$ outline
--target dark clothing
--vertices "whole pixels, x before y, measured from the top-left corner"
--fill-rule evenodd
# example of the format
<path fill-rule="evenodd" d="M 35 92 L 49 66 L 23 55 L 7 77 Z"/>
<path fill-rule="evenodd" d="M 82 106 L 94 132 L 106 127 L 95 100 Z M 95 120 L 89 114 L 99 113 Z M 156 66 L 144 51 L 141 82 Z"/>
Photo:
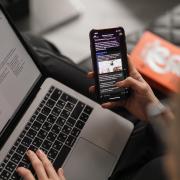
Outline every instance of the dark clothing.
<path fill-rule="evenodd" d="M 150 176 L 152 180 L 160 179 L 157 173 L 163 174 L 160 158 L 157 163 L 157 158 L 163 155 L 163 147 L 158 139 L 155 134 L 151 126 L 140 121 L 136 120 L 130 115 L 123 109 L 119 110 L 119 109 L 114 111 L 122 115 L 131 120 L 134 124 L 135 128 L 123 153 L 118 163 L 110 180 L 143 180 L 147 180 L 148 173 L 154 172 L 153 168 L 157 169 L 155 177 Z M 89 86 L 92 84 L 92 81 L 87 79 L 86 74 L 87 73 L 82 70 L 69 59 L 61 54 L 53 45 L 39 38 L 33 36 L 25 35 L 25 39 L 37 55 L 37 62 L 44 74 L 57 80 L 61 82 L 71 88 L 94 100 L 96 100 L 95 96 L 90 95 L 88 91 Z M 137 179 L 135 177 L 137 173 Z M 152 163 L 149 162 L 152 161 Z"/>
<path fill-rule="evenodd" d="M 155 180 L 153 179 L 161 180 L 165 180 L 168 178 L 165 175 L 163 167 L 163 158 L 161 157 L 154 159 L 148 163 L 143 167 L 141 168 L 134 179 L 135 180 Z"/>

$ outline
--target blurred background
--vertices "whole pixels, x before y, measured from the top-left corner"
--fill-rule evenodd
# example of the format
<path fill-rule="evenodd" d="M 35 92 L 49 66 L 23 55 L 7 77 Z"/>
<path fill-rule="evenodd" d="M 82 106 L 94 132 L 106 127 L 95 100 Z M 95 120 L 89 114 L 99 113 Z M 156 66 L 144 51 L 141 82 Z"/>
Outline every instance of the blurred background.
<path fill-rule="evenodd" d="M 119 26 L 124 26 L 127 35 L 139 30 L 147 25 L 158 17 L 170 10 L 179 4 L 179 0 L 135 0 L 137 1 L 129 0 L 28 0 L 4 0 L 4 3 L 14 19 L 17 25 L 21 31 L 40 35 L 54 44 L 66 55 L 72 59 L 76 63 L 80 63 L 89 58 L 90 57 L 89 38 L 89 31 L 93 28 L 103 28 Z M 18 12 L 13 13 L 14 9 Z"/>

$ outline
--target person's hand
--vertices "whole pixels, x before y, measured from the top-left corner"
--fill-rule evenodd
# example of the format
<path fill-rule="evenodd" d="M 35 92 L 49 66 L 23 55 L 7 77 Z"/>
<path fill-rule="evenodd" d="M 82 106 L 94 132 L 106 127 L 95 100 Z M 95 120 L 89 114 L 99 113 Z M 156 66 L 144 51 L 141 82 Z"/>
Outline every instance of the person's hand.
<path fill-rule="evenodd" d="M 138 118 L 142 120 L 147 120 L 146 109 L 147 105 L 150 103 L 159 103 L 159 101 L 154 94 L 151 88 L 136 69 L 132 63 L 131 61 L 131 57 L 129 56 L 128 56 L 129 76 L 129 77 L 122 81 L 116 82 L 118 83 L 114 84 L 120 88 L 129 88 L 131 89 L 131 93 L 130 97 L 125 100 L 122 100 L 114 102 L 109 102 L 102 104 L 102 107 L 110 109 L 120 106 L 122 106 L 127 109 L 127 110 Z M 88 74 L 88 78 L 94 78 L 94 72 L 89 72 Z M 95 86 L 91 86 L 89 89 L 89 91 L 94 93 L 95 91 Z"/>
<path fill-rule="evenodd" d="M 56 172 L 53 166 L 45 154 L 40 150 L 38 150 L 35 154 L 33 151 L 29 150 L 27 153 L 27 155 L 30 161 L 31 162 L 36 174 L 38 178 L 38 180 L 65 180 L 64 174 L 62 169 L 61 168 Z M 24 180 L 35 180 L 35 178 L 32 174 L 31 171 L 27 169 L 22 167 L 18 167 L 17 169 L 17 173 L 21 176 L 22 176 Z"/>

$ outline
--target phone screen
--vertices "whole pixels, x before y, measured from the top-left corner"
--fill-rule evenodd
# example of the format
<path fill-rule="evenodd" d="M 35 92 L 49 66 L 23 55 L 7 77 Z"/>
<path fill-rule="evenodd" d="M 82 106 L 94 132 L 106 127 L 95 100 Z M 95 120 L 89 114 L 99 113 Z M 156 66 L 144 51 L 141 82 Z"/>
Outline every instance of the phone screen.
<path fill-rule="evenodd" d="M 112 28 L 114 29 L 96 30 L 92 30 L 90 34 L 91 42 L 91 49 L 93 53 L 92 57 L 94 62 L 93 61 L 95 72 L 96 70 L 97 77 L 98 95 L 100 100 L 103 101 L 116 100 L 125 98 L 129 94 L 129 90 L 126 88 L 121 88 L 121 89 L 116 86 L 115 85 L 116 82 L 123 80 L 128 76 L 128 69 L 127 56 L 125 38 L 124 30 L 121 28 Z"/>

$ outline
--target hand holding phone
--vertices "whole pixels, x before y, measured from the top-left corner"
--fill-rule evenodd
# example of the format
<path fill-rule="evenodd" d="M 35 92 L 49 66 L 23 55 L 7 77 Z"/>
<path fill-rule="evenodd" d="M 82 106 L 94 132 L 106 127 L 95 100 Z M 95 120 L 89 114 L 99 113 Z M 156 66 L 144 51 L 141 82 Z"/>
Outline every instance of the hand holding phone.
<path fill-rule="evenodd" d="M 90 41 L 91 53 L 94 71 L 95 73 L 95 79 L 97 95 L 98 99 L 100 103 L 111 101 L 114 101 L 122 99 L 126 99 L 129 95 L 129 89 L 127 88 L 119 88 L 115 86 L 116 82 L 121 81 L 127 78 L 128 76 L 128 67 L 127 54 L 124 29 L 122 27 L 118 27 L 116 28 L 97 30 L 91 30 L 90 35 Z"/>

